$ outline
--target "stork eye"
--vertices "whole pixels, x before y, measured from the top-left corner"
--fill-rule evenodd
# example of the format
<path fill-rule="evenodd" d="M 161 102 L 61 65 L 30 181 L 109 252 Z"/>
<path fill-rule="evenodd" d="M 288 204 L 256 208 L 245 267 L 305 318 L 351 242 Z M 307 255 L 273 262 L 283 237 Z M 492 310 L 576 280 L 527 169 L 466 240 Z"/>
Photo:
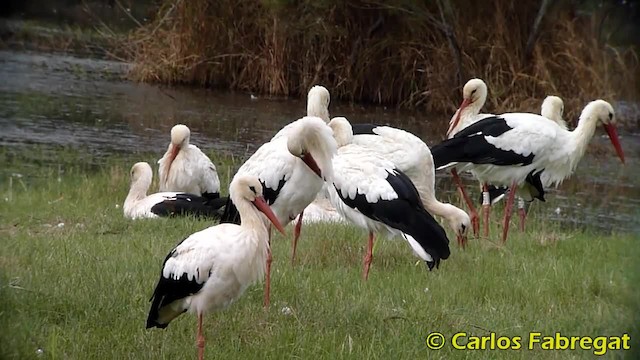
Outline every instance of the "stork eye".
<path fill-rule="evenodd" d="M 610 122 L 613 118 L 613 113 L 609 112 L 609 120 Z"/>
<path fill-rule="evenodd" d="M 475 89 L 471 92 L 472 96 L 475 92 L 476 94 L 477 89 Z"/>
<path fill-rule="evenodd" d="M 461 232 L 465 232 L 466 228 L 466 225 L 462 224 L 461 225 Z"/>
<path fill-rule="evenodd" d="M 256 190 L 254 186 L 250 186 L 249 189 L 255 194 L 256 194 Z"/>

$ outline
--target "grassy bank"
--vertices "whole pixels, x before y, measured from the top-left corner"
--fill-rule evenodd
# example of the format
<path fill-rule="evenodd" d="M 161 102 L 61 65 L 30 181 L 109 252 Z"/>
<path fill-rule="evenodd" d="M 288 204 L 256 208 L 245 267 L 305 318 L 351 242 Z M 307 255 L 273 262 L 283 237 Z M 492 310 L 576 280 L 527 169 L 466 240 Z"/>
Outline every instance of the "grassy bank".
<path fill-rule="evenodd" d="M 234 1 L 182 1 L 166 0 L 157 14 L 154 22 L 136 31 L 130 40 L 135 66 L 131 75 L 136 80 L 169 83 L 186 83 L 281 95 L 304 96 L 312 84 L 321 83 L 330 89 L 334 98 L 412 107 L 423 106 L 432 111 L 451 113 L 460 103 L 459 85 L 472 77 L 482 77 L 489 85 L 490 93 L 486 109 L 497 112 L 516 109 L 537 111 L 544 96 L 554 94 L 564 97 L 569 118 L 574 118 L 587 101 L 597 98 L 618 99 L 637 99 L 640 75 L 637 57 L 632 49 L 623 50 L 610 45 L 606 38 L 612 17 L 607 6 L 587 13 L 570 2 L 551 2 L 540 23 L 536 42 L 530 42 L 541 1 L 504 0 L 481 3 L 465 0 L 445 0 L 432 2 L 382 1 L 314 2 L 261 1 L 238 4 Z"/>
<path fill-rule="evenodd" d="M 495 332 L 499 335 L 526 337 L 532 331 L 570 335 L 619 335 L 629 331 L 637 353 L 640 330 L 637 260 L 640 254 L 636 236 L 628 234 L 599 235 L 588 231 L 568 233 L 533 217 L 527 234 L 513 233 L 506 246 L 497 246 L 497 239 L 473 240 L 465 252 L 454 246 L 452 256 L 436 271 L 429 273 L 423 265 L 417 266 L 407 246 L 399 241 L 380 241 L 376 247 L 370 280 L 365 284 L 360 278 L 365 235 L 351 227 L 311 226 L 304 228 L 296 267 L 289 265 L 289 237 L 278 236 L 274 241 L 273 305 L 267 312 L 262 309 L 262 286 L 256 285 L 227 311 L 206 317 L 207 358 L 451 358 L 558 359 L 592 357 L 592 351 L 495 350 L 478 352 L 453 349 L 449 344 L 439 351 L 426 349 L 425 338 L 429 332 L 440 331 L 448 338 L 461 331 L 480 336 Z M 6 174 L 0 183 L 0 236 L 4 247 L 0 259 L 0 357 L 12 359 L 36 358 L 36 351 L 42 350 L 42 358 L 97 359 L 113 358 L 158 359 L 185 359 L 195 357 L 195 318 L 185 314 L 163 331 L 143 329 L 150 298 L 163 258 L 176 242 L 193 232 L 211 225 L 207 222 L 193 219 L 165 219 L 133 222 L 123 218 L 120 206 L 128 189 L 129 164 L 139 160 L 152 161 L 156 156 L 121 156 L 105 159 L 100 167 L 71 165 L 75 161 L 61 161 L 62 167 L 47 162 L 27 168 L 22 160 L 2 153 L 0 166 L 23 175 L 9 182 Z M 634 358 L 631 352 L 609 351 L 610 357 Z M 226 158 L 216 158 L 222 169 L 233 167 Z M 291 314 L 283 314 L 284 307 L 291 308 Z M 66 151 L 57 156 L 70 157 Z"/>

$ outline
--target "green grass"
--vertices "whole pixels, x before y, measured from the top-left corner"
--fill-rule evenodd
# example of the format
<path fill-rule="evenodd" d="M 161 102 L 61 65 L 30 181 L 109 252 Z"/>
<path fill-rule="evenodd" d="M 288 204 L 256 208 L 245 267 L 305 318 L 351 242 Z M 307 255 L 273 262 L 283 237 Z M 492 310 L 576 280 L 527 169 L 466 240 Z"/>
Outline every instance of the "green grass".
<path fill-rule="evenodd" d="M 416 267 L 416 259 L 404 242 L 381 240 L 376 247 L 369 282 L 361 281 L 361 265 L 366 239 L 364 232 L 345 226 L 310 226 L 303 228 L 297 264 L 292 267 L 289 261 L 291 227 L 287 235 L 274 238 L 272 306 L 266 312 L 262 307 L 262 285 L 253 285 L 241 299 L 225 311 L 205 317 L 206 358 L 280 358 L 321 359 L 352 358 L 386 359 L 443 358 L 534 359 L 594 358 L 592 351 L 491 350 L 479 351 L 454 350 L 448 342 L 441 350 L 428 350 L 424 338 L 434 330 L 449 337 L 462 331 L 481 337 L 495 331 L 498 335 L 527 337 L 530 331 L 568 335 L 621 335 L 629 332 L 637 356 L 640 318 L 638 310 L 640 303 L 637 236 L 630 234 L 599 235 L 589 231 L 567 233 L 533 216 L 527 234 L 514 231 L 504 247 L 496 239 L 472 240 L 465 252 L 452 243 L 452 256 L 436 271 L 428 272 L 423 264 Z M 183 237 L 212 224 L 196 219 L 168 219 L 132 221 L 123 218 L 121 205 L 128 189 L 128 173 L 133 156 L 108 157 L 99 168 L 71 165 L 79 153 L 58 152 L 63 168 L 43 162 L 36 167 L 19 165 L 23 160 L 1 151 L 0 164 L 13 172 L 23 172 L 23 177 L 9 182 L 9 173 L 3 174 L 0 185 L 0 238 L 2 242 L 0 265 L 0 359 L 194 359 L 196 318 L 188 313 L 178 318 L 166 330 L 144 329 L 151 294 L 166 253 Z M 608 351 L 606 358 L 634 358 L 630 351 Z M 289 316 L 282 313 L 284 306 L 293 310 Z M 491 230 L 497 239 L 500 230 L 496 227 Z M 137 156 L 150 162 L 153 156 Z M 228 162 L 219 169 L 234 168 Z M 228 184 L 226 171 L 221 180 Z"/>

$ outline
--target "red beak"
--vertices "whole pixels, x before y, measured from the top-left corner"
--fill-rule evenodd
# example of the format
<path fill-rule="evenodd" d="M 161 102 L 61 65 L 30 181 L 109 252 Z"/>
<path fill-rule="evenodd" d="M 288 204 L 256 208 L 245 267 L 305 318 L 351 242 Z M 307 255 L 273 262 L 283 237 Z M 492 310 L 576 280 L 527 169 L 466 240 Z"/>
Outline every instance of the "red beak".
<path fill-rule="evenodd" d="M 173 162 L 177 155 L 180 150 L 180 147 L 176 145 L 170 144 L 171 148 L 168 160 L 167 169 L 167 174 L 169 173 L 171 166 L 172 162 Z"/>
<path fill-rule="evenodd" d="M 604 124 L 604 128 L 608 135 L 617 153 L 623 164 L 625 163 L 624 154 L 619 141 L 616 129 L 613 124 Z"/>
<path fill-rule="evenodd" d="M 467 99 L 463 99 L 463 101 L 460 106 L 457 112 L 457 114 L 454 120 L 450 125 L 449 129 L 448 129 L 446 134 L 447 138 L 451 135 L 450 134 L 455 128 L 458 124 L 459 123 L 462 111 L 471 103 L 471 100 Z"/>
<path fill-rule="evenodd" d="M 315 173 L 322 179 L 322 173 L 317 163 L 310 153 L 304 153 L 301 157 L 301 158 L 306 165 Z"/>
<path fill-rule="evenodd" d="M 285 231 L 283 227 L 263 197 L 257 197 L 253 202 L 254 206 L 260 211 L 266 215 L 266 216 L 276 228 L 280 232 L 284 235 Z"/>

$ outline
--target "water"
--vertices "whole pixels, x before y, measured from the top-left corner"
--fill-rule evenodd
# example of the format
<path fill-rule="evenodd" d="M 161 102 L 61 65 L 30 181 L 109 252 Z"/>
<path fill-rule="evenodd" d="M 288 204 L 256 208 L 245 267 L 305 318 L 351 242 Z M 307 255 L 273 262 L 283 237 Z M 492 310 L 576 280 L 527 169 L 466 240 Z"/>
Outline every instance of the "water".
<path fill-rule="evenodd" d="M 166 149 L 170 128 L 176 123 L 186 123 L 192 130 L 192 142 L 207 152 L 224 152 L 242 158 L 248 156 L 284 125 L 304 115 L 306 108 L 304 100 L 260 97 L 256 99 L 248 94 L 132 83 L 123 79 L 128 64 L 54 54 L 0 51 L 0 146 L 14 152 L 35 144 L 46 149 L 62 146 L 78 148 L 91 154 L 94 162 L 115 153 L 155 153 L 160 157 Z M 636 180 L 640 174 L 640 136 L 635 125 L 628 130 L 621 132 L 621 141 L 627 157 L 627 166 L 621 166 L 604 132 L 598 131 L 574 176 L 556 189 L 550 189 L 547 203 L 536 203 L 537 213 L 570 228 L 593 227 L 609 231 L 640 232 L 640 183 Z M 378 107 L 366 107 L 334 102 L 330 109 L 333 116 L 344 115 L 353 122 L 371 122 L 396 126 L 411 131 L 431 145 L 439 142 L 450 116 L 434 116 L 424 113 L 399 111 Z M 459 202 L 447 173 L 437 173 L 438 197 Z M 477 192 L 477 184 L 469 179 L 469 188 Z M 0 169 L 2 183 L 10 175 Z M 626 103 L 617 109 L 637 108 Z M 638 124 L 637 114 L 632 116 L 631 124 Z"/>

